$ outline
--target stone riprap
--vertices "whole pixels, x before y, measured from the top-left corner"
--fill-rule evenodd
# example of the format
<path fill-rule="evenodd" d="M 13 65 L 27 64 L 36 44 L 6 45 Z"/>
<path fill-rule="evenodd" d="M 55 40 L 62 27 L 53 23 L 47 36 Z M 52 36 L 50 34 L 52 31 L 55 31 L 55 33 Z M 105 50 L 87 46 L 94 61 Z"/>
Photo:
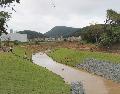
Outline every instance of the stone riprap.
<path fill-rule="evenodd" d="M 120 64 L 111 63 L 111 62 L 102 61 L 94 59 L 87 59 L 81 64 L 76 65 L 77 68 L 80 68 L 85 70 L 91 73 L 93 73 L 97 75 L 101 76 L 107 79 L 112 80 L 116 82 L 120 83 Z"/>
<path fill-rule="evenodd" d="M 85 89 L 84 91 L 83 84 L 80 82 L 72 82 L 71 85 L 71 90 L 72 94 L 85 94 Z"/>

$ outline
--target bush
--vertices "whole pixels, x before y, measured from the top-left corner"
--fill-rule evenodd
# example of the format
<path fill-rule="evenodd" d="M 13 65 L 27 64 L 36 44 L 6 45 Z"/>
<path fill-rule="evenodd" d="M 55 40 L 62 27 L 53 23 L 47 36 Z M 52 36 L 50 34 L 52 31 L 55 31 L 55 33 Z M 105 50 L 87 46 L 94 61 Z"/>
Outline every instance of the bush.
<path fill-rule="evenodd" d="M 64 39 L 64 42 L 68 41 L 66 40 L 68 39 Z"/>
<path fill-rule="evenodd" d="M 84 44 L 82 45 L 87 44 L 87 41 L 83 40 L 82 40 L 81 39 L 80 44 Z"/>
<path fill-rule="evenodd" d="M 35 45 L 38 45 L 39 43 L 39 41 L 35 41 Z"/>
<path fill-rule="evenodd" d="M 21 42 L 17 40 L 16 39 L 13 43 L 15 44 L 13 45 L 19 45 Z"/>
<path fill-rule="evenodd" d="M 105 47 L 109 47 L 111 45 L 111 41 L 112 41 L 110 36 L 109 36 L 105 33 L 101 35 L 100 40 L 100 44 L 99 42 L 100 46 Z"/>

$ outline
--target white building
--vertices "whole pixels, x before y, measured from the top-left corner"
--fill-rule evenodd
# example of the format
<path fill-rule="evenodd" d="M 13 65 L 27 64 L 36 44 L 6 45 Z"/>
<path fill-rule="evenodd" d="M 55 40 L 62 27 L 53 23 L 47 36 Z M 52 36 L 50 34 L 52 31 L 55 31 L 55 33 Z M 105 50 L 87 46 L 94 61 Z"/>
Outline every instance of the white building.
<path fill-rule="evenodd" d="M 45 41 L 55 41 L 55 38 L 50 38 L 52 37 L 48 38 L 45 38 Z"/>
<path fill-rule="evenodd" d="M 71 41 L 78 41 L 82 40 L 81 36 L 77 37 L 71 36 L 73 37 L 68 37 L 68 39 L 66 40 Z"/>
<path fill-rule="evenodd" d="M 56 40 L 60 41 L 64 41 L 64 39 L 62 35 L 61 37 Z"/>
<path fill-rule="evenodd" d="M 14 41 L 17 40 L 21 42 L 27 42 L 27 34 L 23 34 L 15 33 L 8 33 L 10 34 L 5 35 L 7 34 L 2 34 L 0 37 L 1 41 L 5 41 L 9 39 L 10 41 Z"/>

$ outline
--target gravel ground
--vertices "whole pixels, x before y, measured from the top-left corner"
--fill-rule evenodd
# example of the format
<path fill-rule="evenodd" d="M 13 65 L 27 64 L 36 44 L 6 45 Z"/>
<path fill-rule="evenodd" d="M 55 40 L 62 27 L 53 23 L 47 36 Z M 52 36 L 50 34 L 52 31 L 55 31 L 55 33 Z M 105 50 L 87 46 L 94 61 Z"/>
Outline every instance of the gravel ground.
<path fill-rule="evenodd" d="M 93 73 L 97 75 L 101 76 L 107 79 L 112 80 L 116 82 L 120 83 L 120 64 L 110 63 L 112 62 L 101 61 L 94 59 L 87 59 L 81 64 L 76 65 L 77 68 L 83 69 L 91 73 Z"/>
<path fill-rule="evenodd" d="M 83 84 L 80 82 L 72 82 L 71 85 L 71 90 L 72 94 L 85 94 L 85 89 L 84 91 Z"/>

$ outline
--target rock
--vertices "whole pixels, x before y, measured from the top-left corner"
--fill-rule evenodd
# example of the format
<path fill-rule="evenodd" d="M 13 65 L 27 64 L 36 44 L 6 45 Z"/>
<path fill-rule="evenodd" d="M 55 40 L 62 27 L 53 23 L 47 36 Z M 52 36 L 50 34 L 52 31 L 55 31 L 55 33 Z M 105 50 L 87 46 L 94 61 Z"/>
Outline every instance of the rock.
<path fill-rule="evenodd" d="M 80 82 L 72 82 L 71 85 L 71 90 L 72 94 L 85 94 L 85 89 L 84 91 L 83 84 Z"/>
<path fill-rule="evenodd" d="M 111 62 L 102 61 L 94 59 L 87 59 L 81 64 L 76 65 L 77 68 L 80 68 L 85 70 L 91 73 L 93 73 L 100 76 L 104 77 L 104 78 L 112 80 L 117 82 L 120 83 L 120 64 L 111 63 Z"/>

